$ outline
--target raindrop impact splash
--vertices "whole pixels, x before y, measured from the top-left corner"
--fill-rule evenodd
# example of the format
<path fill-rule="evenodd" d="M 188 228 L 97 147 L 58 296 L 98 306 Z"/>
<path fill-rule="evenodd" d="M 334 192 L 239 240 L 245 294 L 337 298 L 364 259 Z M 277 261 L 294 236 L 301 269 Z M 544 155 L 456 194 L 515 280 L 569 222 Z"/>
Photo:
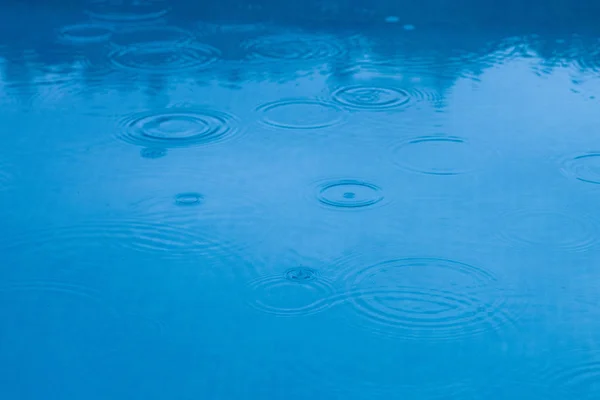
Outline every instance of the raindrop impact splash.
<path fill-rule="evenodd" d="M 179 206 L 195 206 L 201 204 L 204 198 L 201 194 L 193 192 L 188 192 L 184 193 L 181 193 L 175 196 L 175 204 Z"/>
<path fill-rule="evenodd" d="M 122 127 L 119 138 L 130 143 L 151 148 L 158 146 L 163 148 L 174 147 L 186 147 L 204 145 L 225 141 L 235 136 L 240 132 L 237 120 L 234 116 L 223 112 L 207 109 L 165 109 L 161 112 L 153 112 L 134 114 L 126 117 L 119 123 Z"/>
<path fill-rule="evenodd" d="M 362 208 L 375 205 L 384 199 L 383 191 L 380 187 L 374 184 L 358 180 L 346 179 L 336 180 L 323 183 L 317 188 L 317 198 L 321 204 L 331 207 L 351 209 Z"/>
<path fill-rule="evenodd" d="M 318 278 L 318 272 L 312 268 L 304 267 L 299 267 L 295 268 L 288 269 L 285 273 L 285 278 L 293 282 L 306 282 L 314 280 Z"/>
<path fill-rule="evenodd" d="M 330 282 L 317 274 L 315 270 L 307 268 L 288 269 L 284 274 L 261 277 L 250 282 L 248 286 L 249 292 L 249 305 L 263 312 L 279 316 L 296 316 L 309 315 L 324 311 L 332 305 L 331 300 L 336 292 Z"/>

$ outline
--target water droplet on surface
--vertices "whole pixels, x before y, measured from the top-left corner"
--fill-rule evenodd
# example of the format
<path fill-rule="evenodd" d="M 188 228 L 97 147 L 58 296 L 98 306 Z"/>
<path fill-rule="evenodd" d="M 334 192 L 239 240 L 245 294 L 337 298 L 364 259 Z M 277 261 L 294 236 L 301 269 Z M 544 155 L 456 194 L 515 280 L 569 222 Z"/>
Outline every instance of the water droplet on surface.
<path fill-rule="evenodd" d="M 58 33 L 58 40 L 64 43 L 79 44 L 101 43 L 106 42 L 111 38 L 113 31 L 110 27 L 100 24 L 94 24 L 82 23 L 80 24 L 68 25 L 60 29 Z"/>
<path fill-rule="evenodd" d="M 384 197 L 382 189 L 376 185 L 364 181 L 348 179 L 329 181 L 322 184 L 318 187 L 317 199 L 324 205 L 341 208 L 358 208 L 371 206 L 382 201 Z"/>
<path fill-rule="evenodd" d="M 193 206 L 201 204 L 204 198 L 201 194 L 192 192 L 185 193 L 181 193 L 175 196 L 175 203 L 180 206 Z"/>
<path fill-rule="evenodd" d="M 286 279 L 295 282 L 304 282 L 311 281 L 317 279 L 318 275 L 317 271 L 311 268 L 305 267 L 298 267 L 296 268 L 291 268 L 286 271 L 285 274 Z"/>
<path fill-rule="evenodd" d="M 477 152 L 472 151 L 467 140 L 459 137 L 451 136 L 424 136 L 410 139 L 397 145 L 393 151 L 393 160 L 395 164 L 402 168 L 412 172 L 434 175 L 456 175 L 471 172 L 475 167 L 480 156 Z"/>
<path fill-rule="evenodd" d="M 318 129 L 327 128 L 344 122 L 344 115 L 343 111 L 333 104 L 311 99 L 287 99 L 261 105 L 256 110 L 262 114 L 262 122 L 273 127 L 289 129 Z"/>
<path fill-rule="evenodd" d="M 126 47 L 111 52 L 108 57 L 112 65 L 116 68 L 152 74 L 160 74 L 203 69 L 217 61 L 220 57 L 220 53 L 217 49 L 207 45 L 196 43 L 150 43 L 142 46 Z"/>
<path fill-rule="evenodd" d="M 280 316 L 296 316 L 309 315 L 324 311 L 331 306 L 330 300 L 335 292 L 331 283 L 322 277 L 317 278 L 313 271 L 303 270 L 289 270 L 282 275 L 265 276 L 251 281 L 248 286 L 249 292 L 249 305 L 263 312 Z"/>
<path fill-rule="evenodd" d="M 334 92 L 333 91 L 332 97 L 334 101 L 342 106 L 367 110 L 382 110 L 400 107 L 409 103 L 411 97 L 409 93 L 399 89 L 380 87 L 358 86 L 342 87 Z"/>
<path fill-rule="evenodd" d="M 207 109 L 187 109 L 167 108 L 167 109 L 152 111 L 130 115 L 119 122 L 122 127 L 119 138 L 130 143 L 149 147 L 160 146 L 165 148 L 172 147 L 185 147 L 212 144 L 227 140 L 237 135 L 240 131 L 235 116 L 219 111 Z"/>
<path fill-rule="evenodd" d="M 390 23 L 398 23 L 400 19 L 396 16 L 389 16 L 385 18 L 385 22 Z"/>

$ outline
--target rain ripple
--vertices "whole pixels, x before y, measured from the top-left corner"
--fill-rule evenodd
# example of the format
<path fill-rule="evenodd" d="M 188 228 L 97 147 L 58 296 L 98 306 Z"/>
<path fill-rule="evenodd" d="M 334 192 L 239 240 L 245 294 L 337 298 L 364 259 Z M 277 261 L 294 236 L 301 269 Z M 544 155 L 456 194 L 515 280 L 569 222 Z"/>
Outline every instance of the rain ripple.
<path fill-rule="evenodd" d="M 576 179 L 583 182 L 594 184 L 600 184 L 600 152 L 590 152 L 588 153 L 578 154 L 573 156 L 565 157 L 560 164 L 562 164 L 561 171 L 567 177 Z"/>
<path fill-rule="evenodd" d="M 395 145 L 391 153 L 394 164 L 407 171 L 431 175 L 458 175 L 474 171 L 490 155 L 486 151 L 472 148 L 470 141 L 459 136 L 437 135 L 410 138 Z"/>
<path fill-rule="evenodd" d="M 248 52 L 250 58 L 266 60 L 293 61 L 325 61 L 342 56 L 345 52 L 343 45 L 339 43 L 333 38 L 323 36 L 304 34 L 283 34 L 281 35 L 272 35 L 264 36 L 243 42 L 241 46 Z"/>
<path fill-rule="evenodd" d="M 356 108 L 366 110 L 382 110 L 399 107 L 409 103 L 411 97 L 409 93 L 401 89 L 381 87 L 359 86 L 350 86 L 338 89 L 332 95 L 333 99 L 341 105 L 351 108 Z"/>
<path fill-rule="evenodd" d="M 574 399 L 589 400 L 600 398 L 600 361 L 596 360 L 577 364 L 567 367 L 560 370 L 554 369 L 546 372 L 544 381 L 549 383 L 551 386 L 564 391 L 569 394 L 569 397 Z M 562 363 L 557 365 L 565 365 Z"/>
<path fill-rule="evenodd" d="M 329 300 L 333 298 L 335 291 L 333 283 L 321 276 L 313 269 L 305 267 L 298 267 L 286 271 L 282 274 L 263 276 L 248 282 L 249 298 L 249 305 L 263 312 L 279 316 L 300 316 L 314 314 L 325 310 L 333 304 Z"/>
<path fill-rule="evenodd" d="M 145 23 L 152 22 L 163 17 L 169 13 L 170 9 L 166 0 L 145 0 L 128 2 L 129 4 L 121 2 L 115 2 L 111 0 L 92 0 L 90 7 L 86 10 L 86 14 L 95 19 L 113 23 Z"/>
<path fill-rule="evenodd" d="M 381 335 L 408 339 L 449 340 L 491 332 L 497 332 L 508 326 L 514 325 L 516 319 L 515 310 L 508 303 L 508 298 L 498 286 L 498 280 L 491 272 L 475 266 L 451 260 L 436 258 L 404 258 L 377 263 L 366 267 L 350 268 L 343 278 L 347 288 L 345 293 L 339 294 L 334 302 L 350 304 L 362 321 L 349 321 L 350 324 Z"/>
<path fill-rule="evenodd" d="M 81 24 L 68 25 L 61 28 L 58 33 L 58 42 L 78 45 L 81 44 L 101 43 L 108 42 L 113 34 L 113 29 L 109 26 L 93 23 L 79 23 Z"/>
<path fill-rule="evenodd" d="M 236 117 L 224 112 L 206 108 L 173 108 L 162 109 L 128 115 L 120 121 L 119 138 L 125 142 L 150 148 L 186 147 L 211 144 L 221 142 L 233 138 L 242 132 Z"/>
<path fill-rule="evenodd" d="M 326 206 L 341 209 L 349 209 L 366 208 L 381 202 L 385 199 L 383 191 L 379 186 L 365 181 L 353 179 L 338 179 L 319 183 L 317 190 L 317 198 L 320 203 Z"/>
<path fill-rule="evenodd" d="M 166 259 L 180 259 L 195 255 L 217 257 L 231 251 L 232 247 L 223 240 L 212 237 L 210 233 L 203 231 L 201 226 L 193 226 L 182 224 L 168 224 L 164 220 L 153 222 L 136 220 L 132 219 L 124 220 L 106 220 L 88 222 L 69 226 L 49 227 L 7 239 L 0 246 L 4 251 L 29 248 L 41 254 L 50 253 L 59 253 L 65 255 L 78 255 L 85 248 L 122 249 L 159 256 Z"/>
<path fill-rule="evenodd" d="M 264 104 L 258 107 L 256 111 L 262 114 L 261 122 L 271 127 L 287 129 L 304 129 L 309 130 L 326 128 L 341 124 L 345 121 L 343 110 L 334 104 L 316 99 L 306 98 L 290 98 Z"/>
<path fill-rule="evenodd" d="M 500 233 L 500 238 L 506 242 L 521 246 L 538 247 L 545 249 L 554 249 L 572 251 L 584 251 L 597 245 L 599 236 L 599 226 L 597 222 L 588 216 L 573 216 L 562 212 L 536 209 L 538 210 L 525 210 L 515 211 L 503 216 L 504 228 Z"/>
<path fill-rule="evenodd" d="M 219 59 L 221 54 L 219 50 L 211 46 L 205 44 L 192 42 L 153 42 L 138 46 L 133 46 L 118 48 L 110 53 L 108 56 L 110 62 L 115 68 L 130 71 L 154 74 L 159 74 L 197 70 L 202 69 L 214 63 Z"/>

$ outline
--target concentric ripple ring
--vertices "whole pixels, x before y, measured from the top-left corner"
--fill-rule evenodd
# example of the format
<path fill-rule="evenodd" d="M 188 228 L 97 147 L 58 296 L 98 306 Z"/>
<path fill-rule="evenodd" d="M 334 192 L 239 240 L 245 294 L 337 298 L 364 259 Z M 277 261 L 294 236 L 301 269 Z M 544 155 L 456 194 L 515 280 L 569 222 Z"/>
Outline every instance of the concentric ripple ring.
<path fill-rule="evenodd" d="M 189 109 L 185 108 L 179 109 L 174 108 L 156 112 L 149 112 L 130 115 L 123 119 L 119 124 L 123 127 L 119 137 L 126 142 L 147 147 L 185 147 L 209 144 L 224 141 L 234 136 L 239 132 L 237 120 L 234 116 L 224 112 L 208 109 Z"/>
<path fill-rule="evenodd" d="M 359 208 L 373 205 L 383 200 L 384 196 L 381 188 L 374 184 L 358 180 L 348 179 L 331 181 L 321 184 L 318 190 L 317 198 L 323 204 L 329 206 L 343 208 Z"/>

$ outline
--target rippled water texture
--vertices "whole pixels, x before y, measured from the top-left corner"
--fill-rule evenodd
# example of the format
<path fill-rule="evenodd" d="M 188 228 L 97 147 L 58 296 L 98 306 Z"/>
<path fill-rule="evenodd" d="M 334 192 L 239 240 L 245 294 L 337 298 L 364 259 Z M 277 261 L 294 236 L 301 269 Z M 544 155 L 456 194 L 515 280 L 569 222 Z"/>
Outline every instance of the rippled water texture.
<path fill-rule="evenodd" d="M 310 0 L 293 2 L 247 1 L 88 0 L 55 2 L 5 0 L 0 8 L 0 400 L 199 400 L 392 400 L 598 400 L 600 391 L 600 3 L 591 1 L 378 0 L 371 2 Z"/>

